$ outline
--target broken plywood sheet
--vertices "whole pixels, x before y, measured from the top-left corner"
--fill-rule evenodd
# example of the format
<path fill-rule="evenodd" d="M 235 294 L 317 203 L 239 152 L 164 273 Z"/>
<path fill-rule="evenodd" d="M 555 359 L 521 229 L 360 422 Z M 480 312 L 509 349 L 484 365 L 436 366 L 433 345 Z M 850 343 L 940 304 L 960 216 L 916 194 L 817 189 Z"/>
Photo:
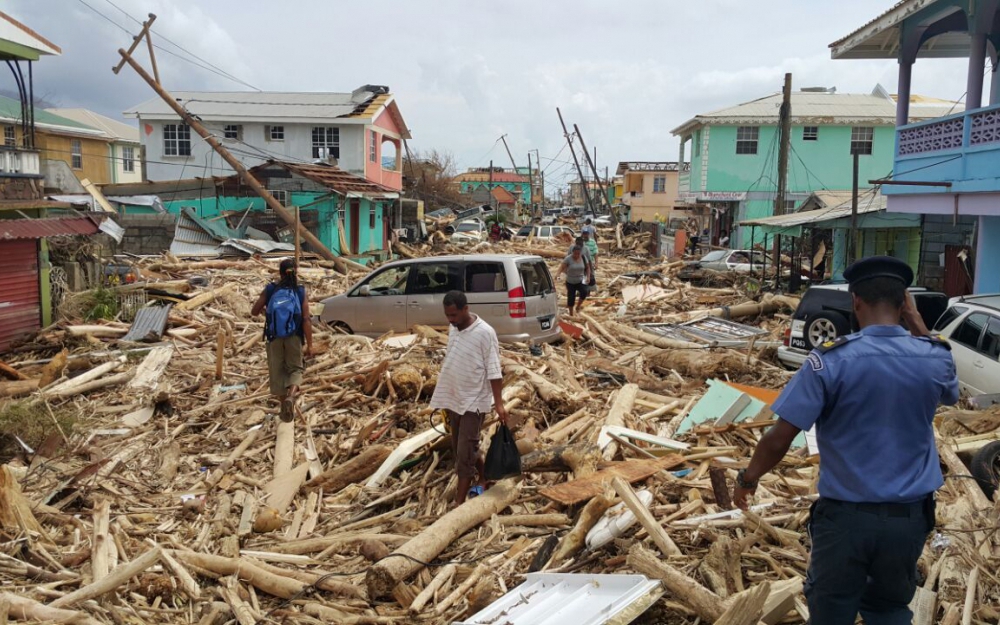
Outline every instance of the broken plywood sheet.
<path fill-rule="evenodd" d="M 622 298 L 626 304 L 636 301 L 641 301 L 664 292 L 663 288 L 657 286 L 645 284 L 639 285 L 631 285 L 627 286 L 622 289 Z"/>
<path fill-rule="evenodd" d="M 166 369 L 173 354 L 173 346 L 162 346 L 151 349 L 138 367 L 134 376 L 128 385 L 128 388 L 141 390 L 145 389 L 152 390 L 155 388 L 160 377 Z"/>
<path fill-rule="evenodd" d="M 606 468 L 580 479 L 570 481 L 542 489 L 540 494 L 556 502 L 569 505 L 588 500 L 603 493 L 606 484 L 609 484 L 614 477 L 620 477 L 630 483 L 645 479 L 661 471 L 681 465 L 685 462 L 684 458 L 676 453 L 655 459 L 639 459 L 613 463 Z"/>
<path fill-rule="evenodd" d="M 724 417 L 728 420 L 724 423 L 737 423 L 748 419 L 758 414 L 766 407 L 765 403 L 722 381 L 714 379 L 706 381 L 710 388 L 705 394 L 694 406 L 678 427 L 676 434 L 682 434 L 692 429 L 696 426 L 704 424 L 709 425 L 717 422 Z"/>

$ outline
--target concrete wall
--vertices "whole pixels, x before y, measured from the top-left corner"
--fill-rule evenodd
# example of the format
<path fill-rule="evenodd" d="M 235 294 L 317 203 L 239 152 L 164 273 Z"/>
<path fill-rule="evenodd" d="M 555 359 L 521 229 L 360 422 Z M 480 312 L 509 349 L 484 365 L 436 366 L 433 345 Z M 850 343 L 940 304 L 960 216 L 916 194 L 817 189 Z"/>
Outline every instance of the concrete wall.
<path fill-rule="evenodd" d="M 977 259 L 975 281 L 975 294 L 991 294 L 1000 293 L 1000 216 L 980 216 L 979 220 L 978 229 Z"/>
<path fill-rule="evenodd" d="M 976 217 L 966 216 L 960 216 L 957 225 L 953 225 L 953 217 L 942 215 L 925 215 L 923 218 L 922 241 L 920 257 L 920 264 L 917 277 L 917 284 L 936 290 L 942 290 L 944 286 L 944 267 L 940 263 L 940 256 L 948 245 L 973 245 L 972 237 L 976 221 Z"/>
<path fill-rule="evenodd" d="M 231 175 L 233 171 L 196 132 L 191 131 L 191 156 L 164 156 L 163 149 L 163 121 L 140 120 L 141 139 L 146 151 L 146 176 L 151 181 L 175 180 L 184 178 Z M 225 122 L 205 124 L 225 147 L 248 168 L 258 165 L 269 159 L 312 162 L 312 128 L 322 124 L 284 124 L 284 141 L 265 140 L 265 123 L 242 123 L 242 141 L 223 139 Z M 328 123 L 321 126 L 339 127 L 340 149 L 339 168 L 364 177 L 367 156 L 365 126 Z"/>
<path fill-rule="evenodd" d="M 125 252 L 135 254 L 160 254 L 169 249 L 174 235 L 176 217 L 168 213 L 121 215 L 115 220 L 126 230 L 117 252 Z"/>

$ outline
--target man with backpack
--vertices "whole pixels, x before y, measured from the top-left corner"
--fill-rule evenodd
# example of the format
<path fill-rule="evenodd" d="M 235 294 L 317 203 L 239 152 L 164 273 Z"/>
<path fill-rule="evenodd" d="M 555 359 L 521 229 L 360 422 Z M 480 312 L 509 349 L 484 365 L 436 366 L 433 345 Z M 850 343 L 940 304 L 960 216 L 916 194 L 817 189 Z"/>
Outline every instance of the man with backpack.
<path fill-rule="evenodd" d="M 266 311 L 264 334 L 267 344 L 270 392 L 279 399 L 281 420 L 293 421 L 295 401 L 301 385 L 304 368 L 304 358 L 312 354 L 312 329 L 305 288 L 297 283 L 295 260 L 290 258 L 282 260 L 279 266 L 279 280 L 267 285 L 250 311 L 254 317 Z"/>

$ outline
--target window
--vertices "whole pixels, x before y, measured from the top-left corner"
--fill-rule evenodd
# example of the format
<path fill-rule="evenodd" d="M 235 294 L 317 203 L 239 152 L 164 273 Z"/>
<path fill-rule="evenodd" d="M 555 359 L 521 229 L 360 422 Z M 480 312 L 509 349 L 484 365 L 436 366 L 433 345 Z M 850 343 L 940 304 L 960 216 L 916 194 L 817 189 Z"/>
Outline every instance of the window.
<path fill-rule="evenodd" d="M 871 155 L 873 150 L 873 141 L 874 131 L 873 127 L 853 127 L 851 135 L 851 154 Z"/>
<path fill-rule="evenodd" d="M 785 200 L 784 204 L 784 208 L 786 213 L 790 212 L 794 212 L 797 204 L 797 200 Z"/>
<path fill-rule="evenodd" d="M 956 329 L 952 334 L 951 339 L 974 350 L 978 350 L 980 336 L 982 335 L 983 330 L 989 319 L 987 315 L 982 313 L 973 313 L 966 318 Z"/>
<path fill-rule="evenodd" d="M 944 329 L 969 309 L 967 307 L 959 306 L 955 306 L 947 309 L 936 322 L 933 329 L 937 331 L 940 331 Z"/>
<path fill-rule="evenodd" d="M 369 227 L 372 231 L 376 228 L 377 218 L 377 204 L 371 204 L 369 211 Z"/>
<path fill-rule="evenodd" d="M 284 206 L 288 206 L 289 202 L 289 194 L 287 190 L 277 189 L 268 189 L 268 192 L 280 203 Z M 266 210 L 270 210 L 268 207 Z"/>
<path fill-rule="evenodd" d="M 994 360 L 1000 360 L 1000 318 L 995 317 L 991 317 L 983 337 L 980 351 L 988 357 Z"/>
<path fill-rule="evenodd" d="M 16 138 L 15 127 L 11 125 L 6 125 L 8 126 L 4 126 L 4 145 L 7 147 L 16 147 Z"/>
<path fill-rule="evenodd" d="M 531 297 L 553 292 L 554 290 L 552 279 L 544 260 L 533 261 L 519 262 L 517 266 L 522 284 L 525 297 Z"/>
<path fill-rule="evenodd" d="M 265 140 L 268 141 L 284 141 L 284 126 L 265 126 L 264 132 Z"/>
<path fill-rule="evenodd" d="M 317 159 L 335 158 L 339 160 L 339 128 L 335 127 L 314 127 L 312 130 L 312 158 Z"/>
<path fill-rule="evenodd" d="M 666 176 L 655 176 L 653 179 L 653 193 L 665 193 L 666 189 Z"/>
<path fill-rule="evenodd" d="M 737 127 L 736 155 L 756 155 L 758 152 L 759 127 Z"/>
<path fill-rule="evenodd" d="M 461 289 L 462 283 L 461 266 L 453 263 L 431 262 L 429 263 L 421 263 L 414 265 L 415 277 L 415 285 L 410 289 L 410 294 L 443 294 L 449 291 Z"/>
<path fill-rule="evenodd" d="M 124 172 L 130 173 L 135 172 L 135 160 L 134 147 L 128 146 L 124 146 L 122 149 L 122 167 Z"/>
<path fill-rule="evenodd" d="M 467 263 L 465 273 L 465 292 L 470 293 L 507 293 L 507 287 L 505 271 L 502 263 L 481 262 L 479 263 Z"/>
<path fill-rule="evenodd" d="M 74 139 L 71 142 L 71 166 L 75 169 L 82 169 L 83 164 L 82 151 L 82 144 L 80 140 Z"/>
<path fill-rule="evenodd" d="M 227 139 L 241 141 L 243 134 L 243 129 L 242 125 L 226 125 L 224 128 L 224 138 Z"/>
<path fill-rule="evenodd" d="M 371 296 L 392 295 L 401 295 L 405 293 L 407 280 L 410 272 L 410 265 L 404 265 L 387 268 L 375 274 L 361 286 L 369 286 Z M 350 295 L 357 296 L 361 287 Z"/>
<path fill-rule="evenodd" d="M 190 127 L 185 124 L 167 124 L 163 125 L 164 156 L 191 156 L 191 148 Z"/>
<path fill-rule="evenodd" d="M 803 141 L 818 141 L 818 127 L 814 126 L 804 126 L 802 136 Z"/>
<path fill-rule="evenodd" d="M 370 131 L 370 145 L 369 160 L 372 162 L 377 162 L 377 133 L 374 131 Z"/>

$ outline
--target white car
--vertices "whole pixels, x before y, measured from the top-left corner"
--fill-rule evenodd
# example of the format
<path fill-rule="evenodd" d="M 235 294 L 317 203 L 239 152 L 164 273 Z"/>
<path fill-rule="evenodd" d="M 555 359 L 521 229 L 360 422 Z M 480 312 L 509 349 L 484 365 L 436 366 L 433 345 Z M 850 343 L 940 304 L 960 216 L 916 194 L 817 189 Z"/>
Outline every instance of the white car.
<path fill-rule="evenodd" d="M 454 231 L 450 238 L 451 243 L 462 245 L 476 244 L 485 240 L 487 235 L 488 229 L 485 223 L 480 219 L 476 218 L 468 219 L 452 224 Z"/>
<path fill-rule="evenodd" d="M 527 240 L 530 236 L 535 240 L 546 241 L 552 241 L 563 234 L 568 234 L 574 241 L 577 235 L 572 228 L 562 226 L 530 224 L 521 227 L 513 237 L 516 240 Z"/>
<path fill-rule="evenodd" d="M 971 396 L 1000 393 L 1000 293 L 991 295 L 965 296 L 949 299 L 949 307 L 934 326 L 934 330 L 946 338 L 950 342 L 959 380 L 960 387 L 964 394 Z"/>

